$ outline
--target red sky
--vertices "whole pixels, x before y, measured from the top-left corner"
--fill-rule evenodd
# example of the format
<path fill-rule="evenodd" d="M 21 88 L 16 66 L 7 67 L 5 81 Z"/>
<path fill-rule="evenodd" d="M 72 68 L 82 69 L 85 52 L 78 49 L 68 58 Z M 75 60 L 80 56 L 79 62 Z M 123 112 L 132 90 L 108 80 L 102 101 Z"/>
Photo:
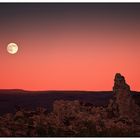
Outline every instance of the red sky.
<path fill-rule="evenodd" d="M 71 5 L 57 4 L 45 4 L 41 5 L 37 4 L 17 4 L 13 5 L 7 4 L 0 4 L 0 21 L 1 19 L 0 28 L 1 33 L 0 36 L 0 70 L 0 89 L 11 89 L 15 88 L 29 90 L 112 90 L 114 77 L 115 73 L 120 73 L 125 76 L 127 82 L 130 86 L 132 90 L 140 90 L 139 84 L 140 78 L 140 68 L 139 64 L 140 56 L 140 42 L 139 38 L 140 32 L 139 20 L 138 16 L 140 12 L 140 4 L 134 5 L 130 4 L 122 5 L 92 4 L 86 5 L 83 4 L 79 5 L 75 4 Z M 6 49 L 7 43 L 14 42 L 18 44 L 19 50 L 17 54 L 13 55 L 7 53 Z"/>

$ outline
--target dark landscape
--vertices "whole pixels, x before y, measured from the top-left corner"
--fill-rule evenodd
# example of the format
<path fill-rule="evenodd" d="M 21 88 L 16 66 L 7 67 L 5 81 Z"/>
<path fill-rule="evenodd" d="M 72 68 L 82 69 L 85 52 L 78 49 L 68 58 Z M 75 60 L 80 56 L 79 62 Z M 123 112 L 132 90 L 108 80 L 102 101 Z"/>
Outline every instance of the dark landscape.
<path fill-rule="evenodd" d="M 34 109 L 39 106 L 44 107 L 50 112 L 51 110 L 52 112 L 53 102 L 56 100 L 70 100 L 68 101 L 78 100 L 82 102 L 84 102 L 88 105 L 99 106 L 107 106 L 109 102 L 109 99 L 111 99 L 113 95 L 113 92 L 111 91 L 27 91 L 15 89 L 11 90 L 0 90 L 0 115 L 2 115 L 9 112 L 14 113 L 16 110 L 16 106 L 19 106 L 28 109 Z M 131 90 L 131 94 L 137 103 L 138 104 L 140 105 L 140 92 L 132 91 Z"/>
<path fill-rule="evenodd" d="M 14 112 L 16 106 L 19 106 L 30 109 L 34 109 L 38 106 L 40 106 L 45 107 L 48 111 L 52 111 L 52 106 L 54 101 L 57 100 L 68 100 L 72 101 L 73 100 L 77 100 L 88 103 L 92 105 L 99 106 L 103 105 L 104 106 L 108 104 L 109 100 L 112 96 L 112 92 L 111 91 L 101 92 L 95 92 L 77 91 L 38 91 L 31 91 L 13 90 L 1 90 L 0 93 L 0 112 L 1 116 L 3 113 L 12 112 Z"/>
<path fill-rule="evenodd" d="M 126 82 L 124 77 L 120 73 L 116 73 L 114 81 L 113 91 L 102 91 L 98 92 L 88 91 L 36 91 L 12 90 L 0 90 L 0 114 L 1 112 L 0 121 L 0 136 L 9 137 L 47 137 L 113 137 L 122 136 L 120 137 L 136 136 L 140 136 L 140 93 L 135 91 L 131 91 L 129 86 Z"/>

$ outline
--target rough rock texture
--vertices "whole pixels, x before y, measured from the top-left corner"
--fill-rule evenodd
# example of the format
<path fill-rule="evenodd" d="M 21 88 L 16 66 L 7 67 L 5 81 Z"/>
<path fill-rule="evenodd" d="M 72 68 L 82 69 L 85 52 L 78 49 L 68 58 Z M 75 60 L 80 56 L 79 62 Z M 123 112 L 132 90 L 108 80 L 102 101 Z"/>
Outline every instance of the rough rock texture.
<path fill-rule="evenodd" d="M 112 112 L 112 117 L 126 118 L 130 120 L 136 121 L 136 122 L 140 120 L 139 118 L 140 114 L 140 110 L 139 106 L 135 103 L 134 99 L 132 98 L 130 93 L 131 93 L 129 85 L 125 82 L 125 77 L 118 73 L 115 76 L 113 89 L 114 95 L 113 94 L 113 99 L 111 99 L 109 104 L 108 107 L 109 112 Z"/>
<path fill-rule="evenodd" d="M 123 77 L 120 73 L 116 73 L 114 81 L 113 92 L 117 94 L 118 92 L 124 90 L 128 92 L 130 92 L 130 87 L 125 81 L 124 75 Z"/>

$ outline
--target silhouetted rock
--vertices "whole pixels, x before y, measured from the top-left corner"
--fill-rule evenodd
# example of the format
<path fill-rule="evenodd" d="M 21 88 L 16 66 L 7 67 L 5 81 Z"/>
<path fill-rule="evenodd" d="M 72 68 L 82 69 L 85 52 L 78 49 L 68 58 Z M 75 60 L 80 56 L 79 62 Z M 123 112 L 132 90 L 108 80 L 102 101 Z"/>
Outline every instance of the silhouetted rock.
<path fill-rule="evenodd" d="M 109 112 L 113 114 L 112 115 L 111 117 L 115 117 L 131 119 L 134 121 L 139 121 L 140 109 L 138 105 L 136 104 L 134 100 L 131 96 L 130 91 L 130 87 L 125 81 L 124 75 L 123 77 L 120 73 L 117 73 L 115 76 L 113 89 L 114 95 L 113 94 L 113 99 L 111 99 L 109 104 L 108 107 Z"/>
<path fill-rule="evenodd" d="M 123 77 L 120 73 L 116 73 L 114 81 L 113 92 L 117 94 L 121 89 L 121 91 L 124 90 L 130 92 L 130 87 L 125 81 L 124 75 Z"/>

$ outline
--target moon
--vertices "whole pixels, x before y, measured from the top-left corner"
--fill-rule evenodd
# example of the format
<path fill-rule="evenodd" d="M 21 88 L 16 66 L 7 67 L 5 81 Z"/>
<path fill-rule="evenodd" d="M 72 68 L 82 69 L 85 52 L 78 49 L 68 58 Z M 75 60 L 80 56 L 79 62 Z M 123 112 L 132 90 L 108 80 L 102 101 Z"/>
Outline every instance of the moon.
<path fill-rule="evenodd" d="M 16 54 L 18 50 L 18 45 L 15 43 L 10 43 L 7 45 L 7 49 L 8 53 L 12 54 Z"/>

